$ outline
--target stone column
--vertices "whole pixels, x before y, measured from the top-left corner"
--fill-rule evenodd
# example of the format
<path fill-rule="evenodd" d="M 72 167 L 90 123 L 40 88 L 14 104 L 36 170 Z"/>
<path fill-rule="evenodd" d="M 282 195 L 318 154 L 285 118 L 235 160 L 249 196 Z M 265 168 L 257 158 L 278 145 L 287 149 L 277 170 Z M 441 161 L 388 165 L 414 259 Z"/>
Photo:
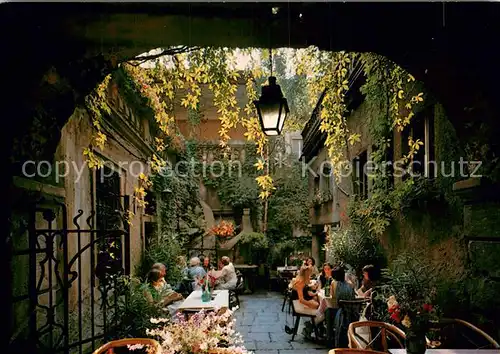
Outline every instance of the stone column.
<path fill-rule="evenodd" d="M 242 232 L 247 233 L 253 232 L 253 228 L 251 223 L 250 214 L 250 210 L 251 209 L 247 208 L 243 210 L 242 223 Z"/>

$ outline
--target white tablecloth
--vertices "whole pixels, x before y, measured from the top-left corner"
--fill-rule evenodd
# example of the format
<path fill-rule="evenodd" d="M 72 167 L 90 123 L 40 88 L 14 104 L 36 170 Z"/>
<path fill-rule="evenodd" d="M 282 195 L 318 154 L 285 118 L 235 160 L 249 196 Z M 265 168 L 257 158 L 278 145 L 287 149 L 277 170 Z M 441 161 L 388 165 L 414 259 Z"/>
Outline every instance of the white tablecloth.
<path fill-rule="evenodd" d="M 325 317 L 325 312 L 327 308 L 333 308 L 333 301 L 332 297 L 325 297 L 325 293 L 324 289 L 319 290 L 318 292 L 319 308 L 317 309 L 315 323 L 319 323 L 323 321 Z"/>

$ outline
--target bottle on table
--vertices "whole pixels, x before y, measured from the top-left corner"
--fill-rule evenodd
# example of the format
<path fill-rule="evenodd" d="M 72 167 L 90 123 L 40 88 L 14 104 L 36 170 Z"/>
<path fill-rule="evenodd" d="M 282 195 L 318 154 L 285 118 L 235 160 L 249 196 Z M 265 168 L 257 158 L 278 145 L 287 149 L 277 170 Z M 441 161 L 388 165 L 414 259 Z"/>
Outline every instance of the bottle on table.
<path fill-rule="evenodd" d="M 326 281 L 325 290 L 325 297 L 329 298 L 330 297 L 330 293 L 331 279 L 327 279 Z"/>

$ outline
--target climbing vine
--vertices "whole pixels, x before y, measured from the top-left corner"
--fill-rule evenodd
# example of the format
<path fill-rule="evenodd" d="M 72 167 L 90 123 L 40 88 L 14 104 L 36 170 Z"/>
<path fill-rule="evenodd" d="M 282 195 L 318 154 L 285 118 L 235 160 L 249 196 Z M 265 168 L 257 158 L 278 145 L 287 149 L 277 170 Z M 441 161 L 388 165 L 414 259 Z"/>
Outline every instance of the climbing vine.
<path fill-rule="evenodd" d="M 97 148 L 103 150 L 107 139 L 106 135 L 102 129 L 102 123 L 105 114 L 111 114 L 111 109 L 108 103 L 107 91 L 109 86 L 111 75 L 105 77 L 102 83 L 97 86 L 92 93 L 85 98 L 85 107 L 92 121 L 93 135 L 92 133 L 91 142 L 88 147 L 84 149 L 83 153 L 87 160 L 89 168 L 100 168 L 103 166 L 103 162 L 95 153 L 94 149 Z"/>
<path fill-rule="evenodd" d="M 160 132 L 154 137 L 155 151 L 150 160 L 152 172 L 159 174 L 167 165 L 165 151 L 169 147 L 181 147 L 182 143 L 176 126 L 175 108 L 176 102 L 188 110 L 188 114 L 193 120 L 199 118 L 200 98 L 204 89 L 210 91 L 220 124 L 219 133 L 221 148 L 227 151 L 230 131 L 240 124 L 246 129 L 245 138 L 255 143 L 257 158 L 253 166 L 259 174 L 254 178 L 260 189 L 259 197 L 266 201 L 276 189 L 269 171 L 268 140 L 261 130 L 253 102 L 258 96 L 259 85 L 267 75 L 262 68 L 262 63 L 252 58 L 244 69 L 237 68 L 238 55 L 247 54 L 252 50 L 240 51 L 234 49 L 209 47 L 157 58 L 152 62 L 125 63 L 121 65 L 123 72 L 131 79 L 134 90 L 145 99 L 154 116 Z M 312 107 L 324 91 L 324 95 L 320 111 L 320 131 L 326 133 L 325 144 L 336 176 L 338 176 L 346 157 L 350 160 L 349 148 L 360 141 L 360 134 L 350 131 L 347 121 L 348 114 L 346 98 L 353 82 L 363 73 L 367 81 L 363 88 L 368 101 L 375 102 L 384 109 L 377 119 L 383 126 L 376 141 L 377 148 L 373 158 L 383 159 L 382 147 L 389 143 L 388 133 L 395 129 L 402 132 L 415 114 L 415 107 L 423 102 L 423 93 L 415 91 L 414 78 L 397 65 L 380 55 L 343 52 L 323 52 L 316 48 L 312 47 L 295 51 L 295 74 L 306 78 L 309 103 Z M 110 75 L 87 100 L 89 109 L 93 114 L 93 122 L 96 132 L 91 146 L 84 152 L 89 162 L 89 167 L 94 168 L 101 166 L 93 151 L 93 147 L 104 148 L 106 137 L 99 127 L 102 114 L 110 112 L 106 97 L 106 90 L 109 84 Z M 135 201 L 139 207 L 145 206 L 144 196 L 151 183 L 147 176 L 141 176 L 135 189 Z M 423 143 L 408 136 L 409 153 L 402 159 L 408 163 Z M 238 86 L 242 79 L 245 83 L 246 97 L 245 107 L 241 108 L 237 99 Z"/>
<path fill-rule="evenodd" d="M 416 109 L 424 100 L 423 93 L 418 91 L 415 78 L 400 67 L 385 57 L 371 53 L 361 55 L 366 81 L 361 90 L 365 95 L 365 100 L 372 114 L 370 118 L 370 131 L 375 147 L 370 158 L 378 167 L 372 177 L 373 184 L 370 199 L 360 200 L 355 198 L 351 201 L 350 218 L 362 222 L 374 235 L 381 235 L 391 223 L 392 219 L 404 209 L 405 202 L 410 201 L 412 196 L 416 195 L 424 180 L 416 181 L 410 178 L 402 182 L 395 187 L 390 187 L 389 179 L 393 178 L 385 166 L 387 150 L 391 148 L 391 139 L 393 130 L 401 132 L 408 127 L 416 113 Z M 406 165 L 413 158 L 423 144 L 420 139 L 414 139 L 409 133 L 408 140 L 408 153 L 401 158 Z"/>

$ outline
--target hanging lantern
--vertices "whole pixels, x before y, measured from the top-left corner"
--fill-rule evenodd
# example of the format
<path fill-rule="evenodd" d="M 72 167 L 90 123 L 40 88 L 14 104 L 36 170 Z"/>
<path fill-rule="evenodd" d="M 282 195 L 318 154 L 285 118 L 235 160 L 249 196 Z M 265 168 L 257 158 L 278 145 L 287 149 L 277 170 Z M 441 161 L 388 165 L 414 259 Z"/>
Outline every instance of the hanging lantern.
<path fill-rule="evenodd" d="M 269 79 L 269 85 L 262 87 L 262 93 L 258 101 L 254 101 L 257 111 L 262 130 L 267 136 L 275 136 L 281 134 L 285 121 L 290 111 L 288 105 L 286 98 L 284 98 L 280 86 L 276 84 L 276 77 L 271 76 Z"/>

